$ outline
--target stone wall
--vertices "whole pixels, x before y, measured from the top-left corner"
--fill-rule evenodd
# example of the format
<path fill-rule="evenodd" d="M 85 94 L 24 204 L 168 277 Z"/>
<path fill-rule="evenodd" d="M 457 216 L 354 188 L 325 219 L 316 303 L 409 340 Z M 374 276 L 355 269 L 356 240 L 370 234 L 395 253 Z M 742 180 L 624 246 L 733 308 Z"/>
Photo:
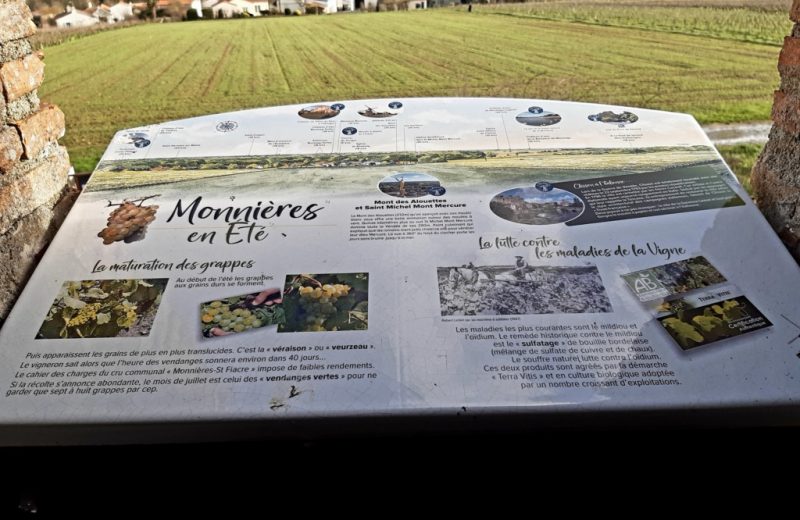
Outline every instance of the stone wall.
<path fill-rule="evenodd" d="M 63 135 L 65 127 L 64 115 L 57 107 L 40 101 L 36 92 L 44 77 L 45 66 L 42 53 L 33 53 L 28 39 L 35 31 L 31 13 L 24 0 L 0 0 L 0 132 L 0 326 L 47 245 L 72 204 L 77 192 L 68 182 L 70 163 L 66 149 L 56 142 Z"/>
<path fill-rule="evenodd" d="M 794 0 L 790 13 L 790 18 L 795 24 L 791 35 L 786 37 L 779 59 L 778 68 L 781 79 L 780 90 L 775 92 L 772 114 L 773 123 L 768 142 L 753 170 L 752 182 L 757 194 L 759 207 L 773 227 L 781 237 L 795 258 L 800 262 L 800 0 Z"/>

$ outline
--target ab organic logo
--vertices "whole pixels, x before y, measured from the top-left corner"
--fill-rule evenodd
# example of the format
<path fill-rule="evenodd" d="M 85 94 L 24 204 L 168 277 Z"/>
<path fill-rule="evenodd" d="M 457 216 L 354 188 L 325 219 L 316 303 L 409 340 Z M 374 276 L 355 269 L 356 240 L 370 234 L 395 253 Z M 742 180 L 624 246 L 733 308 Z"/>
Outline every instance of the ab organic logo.
<path fill-rule="evenodd" d="M 653 277 L 651 273 L 642 273 L 635 279 L 634 284 L 634 290 L 637 295 L 649 292 L 658 290 L 664 287 Z"/>

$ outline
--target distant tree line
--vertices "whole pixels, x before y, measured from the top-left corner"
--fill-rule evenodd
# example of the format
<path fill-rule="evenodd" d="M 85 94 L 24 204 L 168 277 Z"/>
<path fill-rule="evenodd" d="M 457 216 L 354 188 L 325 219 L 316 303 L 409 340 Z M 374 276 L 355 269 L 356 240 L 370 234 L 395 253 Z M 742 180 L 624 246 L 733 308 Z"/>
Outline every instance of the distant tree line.
<path fill-rule="evenodd" d="M 135 159 L 106 161 L 99 164 L 98 171 L 130 171 L 246 169 L 298 168 L 380 166 L 402 164 L 433 163 L 447 162 L 451 160 L 485 158 L 487 154 L 481 151 L 451 151 L 447 152 L 435 152 L 415 153 L 411 152 L 295 155 L 213 157 L 141 159 Z"/>

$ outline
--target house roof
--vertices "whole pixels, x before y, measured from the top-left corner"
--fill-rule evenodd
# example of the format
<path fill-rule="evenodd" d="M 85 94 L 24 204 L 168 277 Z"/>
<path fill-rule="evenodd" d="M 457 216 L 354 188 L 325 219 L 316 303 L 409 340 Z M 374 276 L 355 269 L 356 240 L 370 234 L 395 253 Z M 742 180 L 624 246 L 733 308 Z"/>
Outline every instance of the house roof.
<path fill-rule="evenodd" d="M 68 12 L 64 12 L 52 18 L 56 20 L 63 18 L 70 15 L 80 15 L 88 17 L 92 17 L 92 16 L 91 12 L 79 10 L 75 9 L 75 10 Z"/>
<path fill-rule="evenodd" d="M 190 7 L 193 2 L 191 0 L 158 0 L 157 5 L 159 7 L 165 7 L 169 6 L 173 4 L 177 1 L 181 6 L 186 7 Z"/>
<path fill-rule="evenodd" d="M 182 7 L 190 7 L 192 3 L 192 0 L 158 0 L 156 5 L 160 8 L 168 7 L 173 4 L 177 1 Z"/>

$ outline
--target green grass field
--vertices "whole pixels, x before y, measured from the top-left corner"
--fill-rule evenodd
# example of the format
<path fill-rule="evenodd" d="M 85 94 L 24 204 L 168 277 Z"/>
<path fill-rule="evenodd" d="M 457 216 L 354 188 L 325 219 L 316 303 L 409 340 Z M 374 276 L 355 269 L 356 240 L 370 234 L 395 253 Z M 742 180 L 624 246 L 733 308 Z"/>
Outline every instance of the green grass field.
<path fill-rule="evenodd" d="M 134 126 L 204 114 L 281 104 L 369 97 L 410 96 L 510 96 L 597 102 L 690 112 L 702 122 L 727 122 L 769 119 L 772 91 L 779 85 L 776 64 L 779 48 L 773 35 L 767 44 L 743 41 L 737 36 L 682 34 L 680 30 L 659 33 L 637 27 L 621 27 L 579 22 L 544 20 L 524 14 L 502 13 L 500 8 L 522 9 L 526 6 L 477 6 L 472 14 L 460 9 L 272 18 L 143 25 L 95 34 L 46 49 L 47 75 L 39 96 L 62 107 L 67 117 L 68 132 L 65 139 L 77 171 L 91 170 L 115 131 Z M 749 9 L 753 16 L 777 12 Z M 686 33 L 698 32 L 687 22 Z M 643 9 L 637 19 L 649 16 Z"/>
<path fill-rule="evenodd" d="M 646 29 L 651 31 L 698 35 L 728 40 L 781 45 L 785 36 L 790 32 L 792 25 L 787 15 L 791 2 L 787 0 L 641 0 L 618 2 L 606 0 L 551 0 L 519 4 L 497 4 L 481 8 L 491 13 L 548 20 L 569 21 L 595 25 Z"/>

